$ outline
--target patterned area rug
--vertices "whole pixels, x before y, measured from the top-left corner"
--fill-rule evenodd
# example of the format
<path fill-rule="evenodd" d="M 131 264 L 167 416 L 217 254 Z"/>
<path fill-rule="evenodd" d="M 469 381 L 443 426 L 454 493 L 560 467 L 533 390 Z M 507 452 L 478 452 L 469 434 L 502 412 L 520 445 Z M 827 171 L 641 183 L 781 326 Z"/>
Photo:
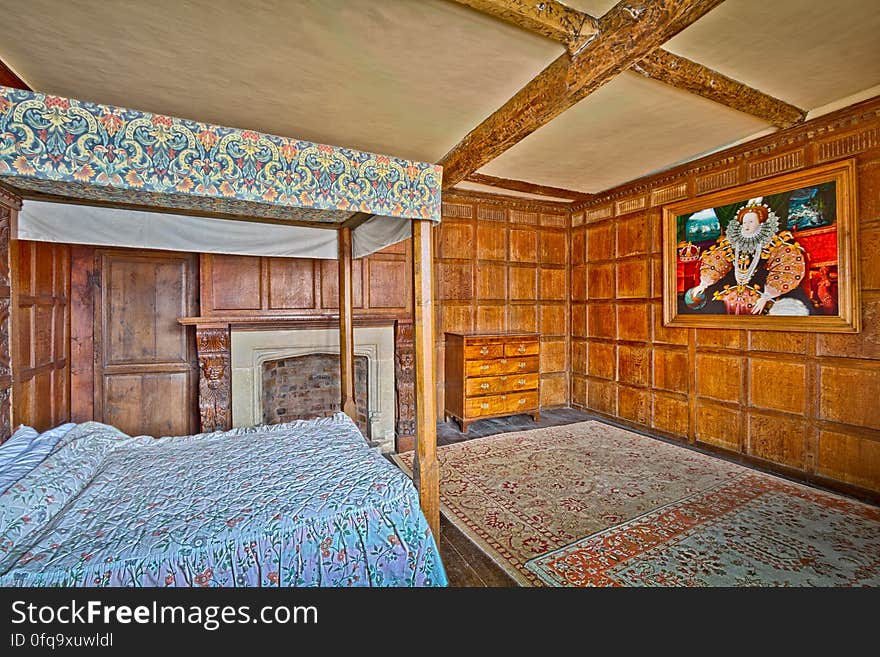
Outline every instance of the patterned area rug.
<path fill-rule="evenodd" d="M 522 585 L 577 586 L 834 586 L 880 585 L 880 509 L 793 483 L 693 451 L 598 422 L 592 421 L 476 439 L 438 448 L 441 472 L 440 494 L 444 515 Z M 408 469 L 412 466 L 412 452 L 398 457 Z"/>

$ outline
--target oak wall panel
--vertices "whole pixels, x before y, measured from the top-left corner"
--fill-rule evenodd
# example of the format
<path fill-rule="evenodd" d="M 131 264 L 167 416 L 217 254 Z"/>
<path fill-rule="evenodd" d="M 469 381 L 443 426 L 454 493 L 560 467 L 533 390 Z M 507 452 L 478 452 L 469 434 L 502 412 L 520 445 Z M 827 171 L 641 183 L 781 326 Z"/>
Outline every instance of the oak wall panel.
<path fill-rule="evenodd" d="M 537 321 L 537 309 L 534 305 L 528 304 L 519 304 L 515 305 L 510 305 L 508 309 L 509 317 L 509 330 L 519 332 L 526 332 L 530 333 L 537 332 L 538 328 Z"/>
<path fill-rule="evenodd" d="M 805 414 L 806 397 L 806 364 L 752 357 L 749 361 L 749 382 L 750 400 L 751 406 L 796 414 Z"/>
<path fill-rule="evenodd" d="M 268 272 L 268 309 L 313 309 L 317 307 L 316 288 L 316 261 L 312 259 L 292 258 L 266 258 L 266 265 Z"/>
<path fill-rule="evenodd" d="M 880 441 L 856 435 L 843 431 L 819 430 L 817 472 L 827 477 L 869 489 L 876 489 L 877 473 L 880 468 Z"/>
<path fill-rule="evenodd" d="M 880 430 L 880 412 L 878 412 L 878 400 L 880 400 L 880 368 L 873 366 L 850 367 L 830 364 L 820 366 L 820 418 Z"/>
<path fill-rule="evenodd" d="M 537 231 L 525 229 L 510 229 L 510 261 L 518 263 L 533 263 L 537 261 Z"/>
<path fill-rule="evenodd" d="M 508 231 L 506 225 L 482 222 L 477 225 L 477 259 L 486 260 L 494 260 L 507 261 L 507 235 Z"/>
<path fill-rule="evenodd" d="M 535 300 L 537 297 L 537 270 L 533 267 L 510 266 L 509 268 L 509 288 L 510 299 L 519 301 L 526 300 Z"/>
<path fill-rule="evenodd" d="M 484 262 L 477 269 L 477 299 L 507 300 L 507 267 L 502 264 L 492 264 Z"/>
<path fill-rule="evenodd" d="M 750 455 L 794 468 L 803 469 L 805 465 L 806 422 L 803 420 L 792 417 L 764 414 L 754 412 L 749 414 L 748 421 L 748 434 L 746 450 Z"/>
<path fill-rule="evenodd" d="M 253 310 L 260 309 L 262 296 L 260 262 L 258 258 L 247 256 L 239 256 L 223 255 L 210 257 L 212 264 L 212 296 L 207 306 L 218 311 L 233 310 Z"/>
<path fill-rule="evenodd" d="M 643 303 L 636 304 L 618 305 L 616 309 L 617 311 L 617 336 L 620 340 L 635 341 L 648 341 L 650 330 L 649 324 L 650 306 Z"/>

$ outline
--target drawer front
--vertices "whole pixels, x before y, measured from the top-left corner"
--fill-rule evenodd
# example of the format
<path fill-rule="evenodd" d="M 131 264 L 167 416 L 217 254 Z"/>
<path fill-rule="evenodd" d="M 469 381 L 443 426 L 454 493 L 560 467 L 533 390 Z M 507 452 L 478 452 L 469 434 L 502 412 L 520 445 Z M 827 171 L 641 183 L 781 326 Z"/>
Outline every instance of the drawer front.
<path fill-rule="evenodd" d="M 500 343 L 479 343 L 475 344 L 470 344 L 466 345 L 464 350 L 466 359 L 487 359 L 500 358 L 504 356 L 504 344 Z"/>
<path fill-rule="evenodd" d="M 517 341 L 510 341 L 505 344 L 504 349 L 504 355 L 508 357 L 526 356 L 539 355 L 539 342 L 536 340 L 519 340 Z"/>
<path fill-rule="evenodd" d="M 465 409 L 467 417 L 476 417 L 494 415 L 513 414 L 535 410 L 538 405 L 538 391 L 527 391 L 527 392 L 496 395 L 470 399 L 466 400 Z"/>
<path fill-rule="evenodd" d="M 491 377 L 467 378 L 465 393 L 468 397 L 503 393 L 537 389 L 539 382 L 539 374 L 526 374 L 521 376 L 515 375 L 507 375 Z"/>
<path fill-rule="evenodd" d="M 539 371 L 539 363 L 537 357 L 525 357 L 523 358 L 506 358 L 494 360 L 480 360 L 468 361 L 465 367 L 467 377 L 489 376 L 507 374 L 521 374 L 534 373 Z"/>

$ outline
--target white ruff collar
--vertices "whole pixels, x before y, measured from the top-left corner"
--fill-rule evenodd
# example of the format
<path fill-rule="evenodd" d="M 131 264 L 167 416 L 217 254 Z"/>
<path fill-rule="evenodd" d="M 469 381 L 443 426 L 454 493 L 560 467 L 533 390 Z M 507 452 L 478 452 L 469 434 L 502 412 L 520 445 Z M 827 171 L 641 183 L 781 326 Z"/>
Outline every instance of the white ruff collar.
<path fill-rule="evenodd" d="M 777 232 L 779 225 L 778 217 L 771 211 L 765 221 L 761 223 L 757 233 L 751 236 L 747 237 L 742 234 L 742 228 L 740 222 L 735 218 L 729 222 L 726 231 L 726 237 L 733 248 L 738 251 L 750 254 L 760 251 L 772 238 Z"/>

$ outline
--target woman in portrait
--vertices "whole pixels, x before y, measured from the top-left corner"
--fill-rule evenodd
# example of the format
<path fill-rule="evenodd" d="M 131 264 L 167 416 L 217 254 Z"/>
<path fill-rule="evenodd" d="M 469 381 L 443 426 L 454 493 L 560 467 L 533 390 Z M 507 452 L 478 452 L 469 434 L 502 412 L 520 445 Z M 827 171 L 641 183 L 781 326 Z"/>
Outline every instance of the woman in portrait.
<path fill-rule="evenodd" d="M 683 302 L 688 311 L 735 314 L 810 315 L 810 304 L 800 285 L 805 276 L 806 266 L 804 251 L 788 230 L 779 231 L 780 223 L 775 213 L 758 199 L 751 201 L 737 212 L 715 244 L 700 255 L 700 282 L 685 293 Z"/>

